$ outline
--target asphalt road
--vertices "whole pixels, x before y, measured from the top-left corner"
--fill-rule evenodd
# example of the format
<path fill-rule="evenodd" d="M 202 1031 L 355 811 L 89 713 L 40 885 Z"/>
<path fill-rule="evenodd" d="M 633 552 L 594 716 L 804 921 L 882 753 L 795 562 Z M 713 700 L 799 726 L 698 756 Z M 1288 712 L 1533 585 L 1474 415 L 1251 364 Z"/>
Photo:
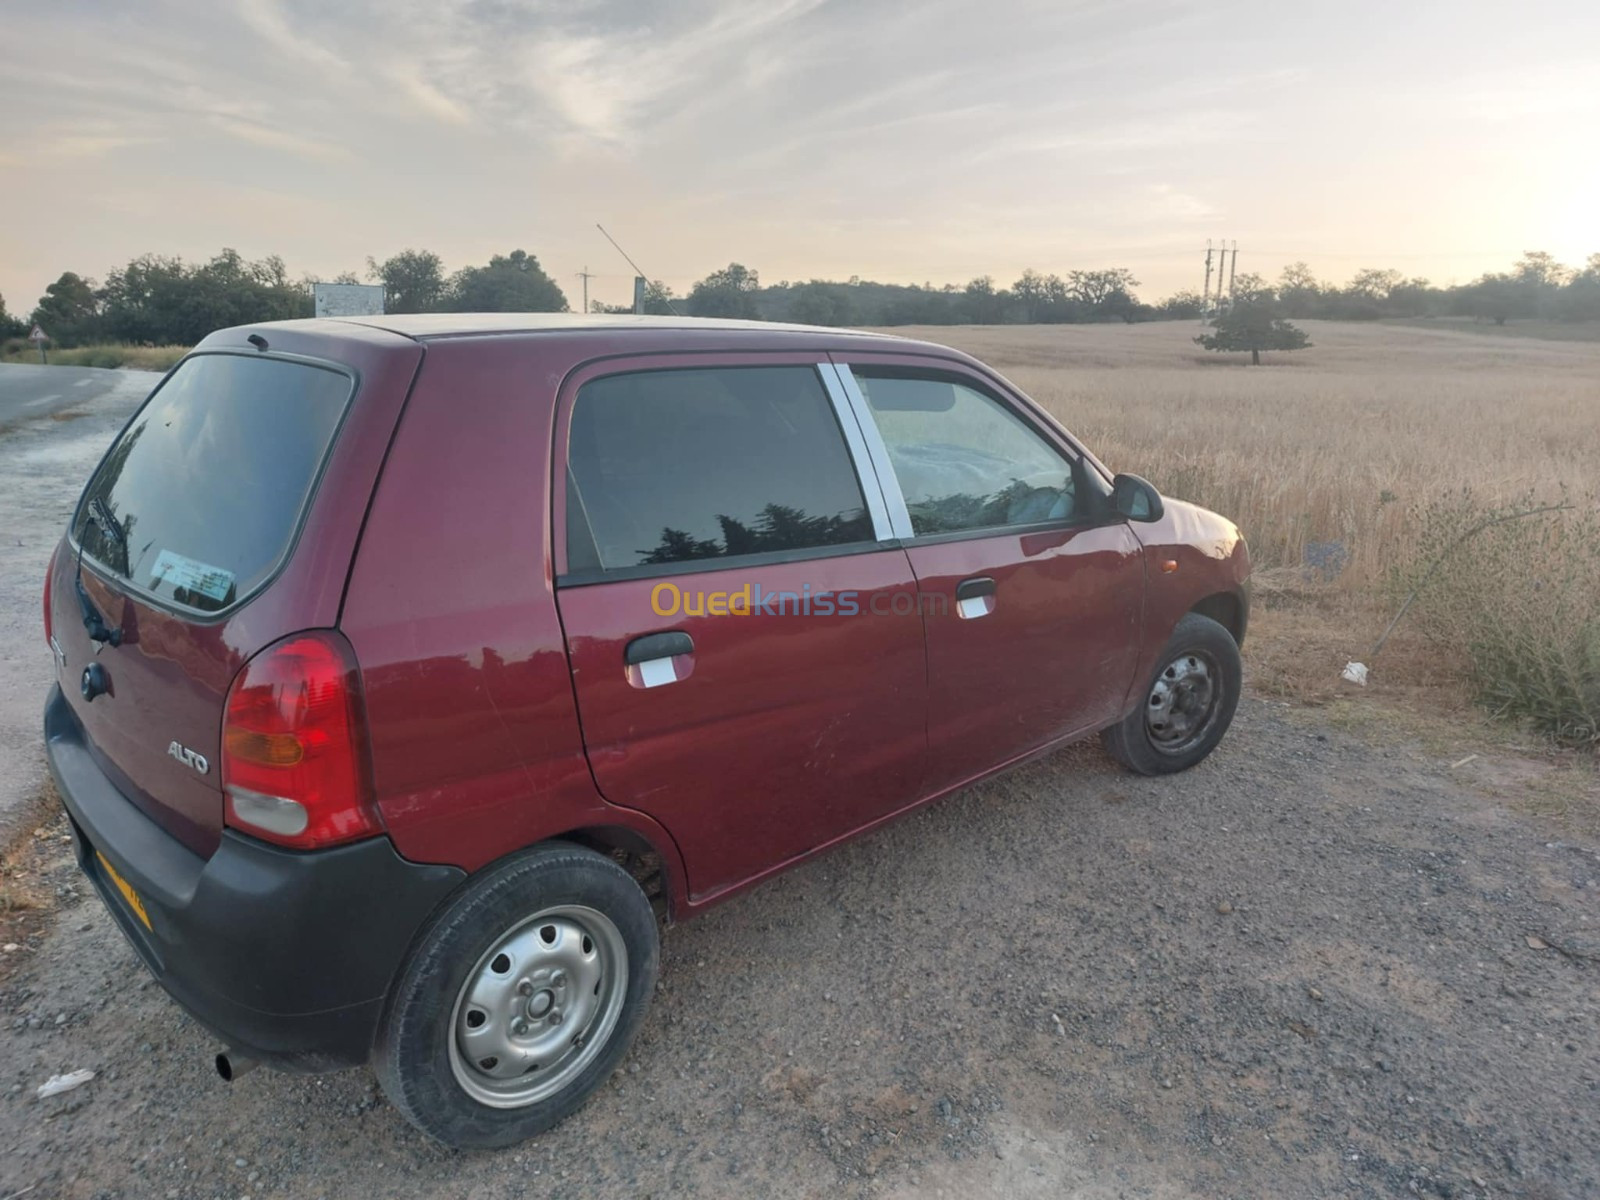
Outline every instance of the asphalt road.
<path fill-rule="evenodd" d="M 29 824 L 38 813 L 45 774 L 40 735 L 40 712 L 52 675 L 51 658 L 42 636 L 41 589 L 47 563 L 88 476 L 123 423 L 161 377 L 153 372 L 0 364 L 0 580 L 0 845 L 18 828 Z"/>
<path fill-rule="evenodd" d="M 107 398 L 124 394 L 131 374 L 147 391 L 157 378 L 155 373 L 37 365 L 7 364 L 0 367 L 0 430 L 7 430 L 24 423 L 76 409 L 93 407 Z"/>

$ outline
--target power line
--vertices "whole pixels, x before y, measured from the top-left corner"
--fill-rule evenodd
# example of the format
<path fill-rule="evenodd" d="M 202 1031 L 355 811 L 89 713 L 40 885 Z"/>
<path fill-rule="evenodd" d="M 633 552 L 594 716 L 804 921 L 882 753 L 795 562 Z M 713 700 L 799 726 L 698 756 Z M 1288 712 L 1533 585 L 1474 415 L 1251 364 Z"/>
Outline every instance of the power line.
<path fill-rule="evenodd" d="M 631 258 L 615 239 L 597 222 L 596 227 L 635 271 L 636 278 L 650 278 Z M 664 297 L 666 303 L 675 315 L 683 315 L 677 308 L 670 297 Z"/>

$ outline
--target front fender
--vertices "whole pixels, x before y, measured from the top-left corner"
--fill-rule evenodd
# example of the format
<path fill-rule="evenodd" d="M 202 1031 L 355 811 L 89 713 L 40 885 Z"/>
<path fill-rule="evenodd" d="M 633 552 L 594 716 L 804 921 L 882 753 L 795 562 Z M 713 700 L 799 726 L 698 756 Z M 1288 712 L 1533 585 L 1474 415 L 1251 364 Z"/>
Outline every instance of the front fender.
<path fill-rule="evenodd" d="M 1184 501 L 1164 497 L 1164 514 L 1158 521 L 1129 523 L 1144 552 L 1147 585 L 1142 624 L 1139 664 L 1124 712 L 1135 702 L 1178 621 L 1190 611 L 1202 611 L 1226 625 L 1241 644 L 1248 620 L 1250 563 L 1247 543 L 1236 525 L 1225 517 Z"/>

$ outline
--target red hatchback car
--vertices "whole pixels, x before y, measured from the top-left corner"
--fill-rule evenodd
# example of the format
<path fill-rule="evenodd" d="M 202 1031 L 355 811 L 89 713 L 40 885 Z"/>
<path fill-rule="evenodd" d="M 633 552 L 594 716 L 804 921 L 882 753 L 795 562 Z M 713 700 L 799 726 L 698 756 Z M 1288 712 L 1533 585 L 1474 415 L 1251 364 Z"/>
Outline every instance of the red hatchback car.
<path fill-rule="evenodd" d="M 494 314 L 301 321 L 219 331 L 173 369 L 120 434 L 90 480 L 45 581 L 45 628 L 59 671 L 44 716 L 49 761 L 71 819 L 80 862 L 139 955 L 169 993 L 229 1046 L 217 1066 L 229 1078 L 259 1061 L 308 1072 L 371 1063 L 395 1107 L 430 1135 L 455 1146 L 502 1146 L 542 1130 L 572 1111 L 614 1068 L 644 1016 L 658 970 L 657 906 L 681 919 L 867 829 L 1038 753 L 1096 732 L 1130 769 L 1153 774 L 1192 767 L 1219 743 L 1236 708 L 1248 600 L 1246 547 L 1233 523 L 1110 471 L 1004 379 L 968 356 L 931 344 L 835 330 L 703 321 Z"/>

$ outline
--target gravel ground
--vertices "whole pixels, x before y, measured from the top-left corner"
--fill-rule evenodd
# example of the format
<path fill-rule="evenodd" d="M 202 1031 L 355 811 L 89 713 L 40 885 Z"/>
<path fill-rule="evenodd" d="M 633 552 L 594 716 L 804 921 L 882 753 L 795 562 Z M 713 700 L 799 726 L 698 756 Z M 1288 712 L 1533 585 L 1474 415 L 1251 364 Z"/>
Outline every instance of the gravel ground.
<path fill-rule="evenodd" d="M 87 478 L 122 424 L 161 378 L 156 372 L 0 365 L 0 510 L 5 516 L 0 529 L 0 846 L 7 845 L 17 832 L 26 832 L 38 818 L 40 789 L 46 774 L 40 734 L 43 697 L 53 678 L 50 654 L 43 644 L 41 590 L 50 554 L 60 538 Z"/>
<path fill-rule="evenodd" d="M 1091 1197 L 1600 1196 L 1600 857 L 1457 781 L 1444 762 L 1406 745 L 1374 746 L 1322 726 L 1315 715 L 1247 698 L 1233 734 L 1211 761 L 1181 778 L 1147 781 L 1122 774 L 1092 746 L 1071 749 L 932 807 L 665 934 L 661 988 L 634 1052 L 584 1111 L 535 1143 L 495 1154 L 453 1154 L 428 1143 L 395 1115 L 365 1071 L 305 1079 L 261 1071 L 228 1086 L 210 1072 L 214 1043 L 153 986 L 73 867 L 58 823 L 32 853 L 57 911 L 0 969 L 0 1197 L 299 1197 L 920 1196 Z M 88 1085 L 41 1102 L 33 1092 L 48 1076 L 82 1068 L 99 1073 Z"/>

